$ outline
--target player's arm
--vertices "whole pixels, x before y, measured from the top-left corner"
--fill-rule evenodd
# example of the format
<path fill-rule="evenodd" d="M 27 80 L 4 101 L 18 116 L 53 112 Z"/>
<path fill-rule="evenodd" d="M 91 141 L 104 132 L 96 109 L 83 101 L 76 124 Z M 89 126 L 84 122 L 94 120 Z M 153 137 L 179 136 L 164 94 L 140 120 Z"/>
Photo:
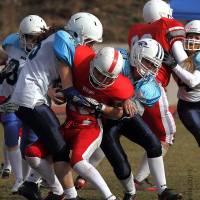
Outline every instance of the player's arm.
<path fill-rule="evenodd" d="M 187 58 L 188 58 L 187 54 L 184 49 L 183 46 L 182 42 L 180 41 L 176 41 L 172 46 L 172 51 L 175 58 L 177 62 L 177 63 L 181 63 L 183 61 Z"/>
<path fill-rule="evenodd" d="M 185 30 L 182 24 L 179 22 L 175 20 L 170 20 L 170 23 L 166 25 L 168 26 L 167 33 L 167 37 L 168 43 L 169 43 L 171 48 L 170 49 L 174 56 L 178 64 L 179 63 L 180 63 L 188 57 L 183 47 L 182 41 L 185 39 Z"/>
<path fill-rule="evenodd" d="M 66 98 L 69 103 L 73 103 L 79 106 L 84 106 L 85 102 L 84 103 L 84 99 L 82 96 L 73 86 L 72 68 L 74 57 L 75 50 L 75 46 L 74 41 L 68 33 L 64 31 L 58 31 L 55 35 L 53 46 L 53 48 L 55 55 L 58 60 L 59 73 L 61 81 L 62 87 L 61 93 L 62 93 L 64 98 Z"/>
<path fill-rule="evenodd" d="M 177 65 L 173 70 L 175 73 L 182 81 L 183 82 L 191 88 L 192 88 L 200 84 L 200 72 L 199 70 L 195 70 L 194 73 L 191 73 L 184 69 L 179 65 Z"/>
<path fill-rule="evenodd" d="M 104 104 L 104 108 L 102 110 L 102 114 L 107 118 L 116 120 L 121 118 L 123 115 L 123 107 L 115 107 L 109 106 Z"/>
<path fill-rule="evenodd" d="M 164 62 L 165 65 L 173 70 L 178 77 L 187 85 L 192 88 L 200 84 L 200 54 L 198 54 L 194 57 L 192 61 L 194 62 L 195 66 L 195 71 L 192 73 L 183 68 L 178 64 L 177 63 L 175 59 L 172 55 L 168 54 L 168 55 L 166 54 L 163 62 Z"/>

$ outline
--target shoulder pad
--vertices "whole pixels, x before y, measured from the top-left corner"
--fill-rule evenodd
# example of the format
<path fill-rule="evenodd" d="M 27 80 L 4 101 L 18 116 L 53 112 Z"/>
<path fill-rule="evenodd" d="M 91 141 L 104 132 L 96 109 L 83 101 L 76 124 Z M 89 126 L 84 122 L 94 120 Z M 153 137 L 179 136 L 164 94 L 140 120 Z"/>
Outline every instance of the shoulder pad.
<path fill-rule="evenodd" d="M 19 39 L 19 33 L 13 33 L 9 35 L 3 40 L 2 45 L 3 49 L 5 50 L 7 46 L 11 45 L 17 48 L 20 48 Z"/>
<path fill-rule="evenodd" d="M 72 66 L 74 58 L 75 48 L 75 44 L 74 40 L 70 35 L 70 34 L 65 31 L 61 30 L 57 32 L 56 31 L 53 45 L 53 49 L 55 54 L 58 59 L 70 66 Z"/>

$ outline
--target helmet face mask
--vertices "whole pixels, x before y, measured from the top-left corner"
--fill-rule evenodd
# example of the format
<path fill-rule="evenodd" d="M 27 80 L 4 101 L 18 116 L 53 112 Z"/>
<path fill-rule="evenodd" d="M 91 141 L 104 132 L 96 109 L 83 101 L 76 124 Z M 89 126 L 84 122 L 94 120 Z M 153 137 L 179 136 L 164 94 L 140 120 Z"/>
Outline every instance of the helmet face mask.
<path fill-rule="evenodd" d="M 195 51 L 200 50 L 200 20 L 195 20 L 188 22 L 185 26 L 186 34 L 186 38 L 183 42 L 184 49 L 187 51 Z"/>
<path fill-rule="evenodd" d="M 32 35 L 24 34 L 20 33 L 20 42 L 21 48 L 22 48 L 27 52 L 31 51 L 35 46 L 36 45 L 36 41 L 37 35 Z"/>
<path fill-rule="evenodd" d="M 123 63 L 124 62 L 122 56 L 118 51 L 111 47 L 105 47 L 100 50 L 99 51 L 93 60 L 91 61 L 90 66 L 90 73 L 89 80 L 92 86 L 97 89 L 103 89 L 108 87 L 112 85 L 115 81 L 122 69 Z"/>
<path fill-rule="evenodd" d="M 40 17 L 36 15 L 30 15 L 26 17 L 21 21 L 19 28 L 20 43 L 21 47 L 22 48 L 27 52 L 31 50 L 36 44 L 36 42 L 35 42 L 38 35 L 44 32 L 48 28 L 44 20 Z"/>
<path fill-rule="evenodd" d="M 92 14 L 84 12 L 80 12 L 71 16 L 71 17 L 65 28 L 74 38 L 76 40 L 77 44 L 82 44 L 80 45 L 87 44 L 97 42 L 102 42 L 103 28 L 101 23 L 97 17 Z"/>
<path fill-rule="evenodd" d="M 116 78 L 113 78 L 108 75 L 107 77 L 105 74 L 104 72 L 104 74 L 98 70 L 97 66 L 96 68 L 93 64 L 91 64 L 90 71 L 90 81 L 95 88 L 99 88 L 100 89 L 105 88 L 113 84 Z"/>
<path fill-rule="evenodd" d="M 143 77 L 150 74 L 154 76 L 156 76 L 159 69 L 162 63 L 162 62 L 164 55 L 164 51 L 161 45 L 156 41 L 152 39 L 146 38 L 147 39 L 142 39 L 135 43 L 136 44 L 132 47 L 130 55 L 130 61 L 132 66 L 136 67 L 138 73 Z"/>
<path fill-rule="evenodd" d="M 158 20 L 163 17 L 168 18 L 172 18 L 173 9 L 171 9 L 169 4 L 164 1 L 160 0 L 150 0 L 144 5 L 143 10 L 143 17 L 145 22 L 150 23 L 154 22 L 154 21 Z"/>

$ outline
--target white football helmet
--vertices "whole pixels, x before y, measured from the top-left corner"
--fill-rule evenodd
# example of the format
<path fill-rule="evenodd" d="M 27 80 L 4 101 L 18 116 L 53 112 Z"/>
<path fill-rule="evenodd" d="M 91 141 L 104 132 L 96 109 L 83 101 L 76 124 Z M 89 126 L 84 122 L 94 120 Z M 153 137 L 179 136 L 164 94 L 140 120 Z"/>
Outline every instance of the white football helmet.
<path fill-rule="evenodd" d="M 200 20 L 194 20 L 189 22 L 185 25 L 186 36 L 186 40 L 185 38 L 183 44 L 185 50 L 190 50 L 194 51 L 196 50 L 200 50 L 200 39 L 196 39 L 195 37 L 188 37 L 188 34 L 199 34 L 200 37 Z"/>
<path fill-rule="evenodd" d="M 130 62 L 132 66 L 137 68 L 138 73 L 143 77 L 147 75 L 152 74 L 154 77 L 157 73 L 157 72 L 161 65 L 164 57 L 164 51 L 161 45 L 156 40 L 148 38 L 144 38 L 136 42 L 132 48 L 131 47 L 130 58 Z M 147 66 L 144 62 L 145 60 L 148 62 L 150 62 L 151 66 Z"/>
<path fill-rule="evenodd" d="M 143 18 L 145 22 L 150 23 L 154 22 L 154 21 L 158 20 L 163 17 L 170 18 L 172 18 L 172 15 L 173 9 L 171 9 L 169 4 L 164 1 L 160 0 L 150 0 L 144 5 L 143 10 Z"/>
<path fill-rule="evenodd" d="M 97 17 L 92 14 L 84 12 L 80 12 L 73 15 L 72 15 L 65 28 L 68 32 L 69 31 L 77 42 L 79 44 L 86 44 L 92 42 L 102 42 L 103 28 L 103 27 L 100 21 Z"/>
<path fill-rule="evenodd" d="M 29 51 L 33 48 L 35 44 L 29 41 L 35 36 L 38 35 L 43 32 L 48 28 L 45 21 L 40 17 L 36 15 L 30 15 L 26 17 L 21 21 L 19 28 L 20 40 L 22 48 L 26 49 L 25 50 L 25 51 Z"/>
<path fill-rule="evenodd" d="M 105 47 L 98 51 L 98 52 L 90 64 L 90 74 L 89 78 L 90 82 L 93 86 L 94 87 L 100 89 L 105 88 L 113 84 L 115 80 L 118 76 L 122 69 L 123 63 L 123 58 L 120 52 L 117 50 L 111 47 Z"/>

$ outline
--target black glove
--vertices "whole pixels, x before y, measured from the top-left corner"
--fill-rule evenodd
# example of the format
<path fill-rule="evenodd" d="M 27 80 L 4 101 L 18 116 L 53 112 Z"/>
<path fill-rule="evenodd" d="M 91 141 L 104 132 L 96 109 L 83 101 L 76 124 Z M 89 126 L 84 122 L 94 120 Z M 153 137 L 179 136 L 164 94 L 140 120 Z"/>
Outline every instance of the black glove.
<path fill-rule="evenodd" d="M 176 67 L 177 63 L 174 57 L 170 54 L 165 52 L 164 59 L 163 60 L 163 64 L 169 68 L 172 69 Z"/>
<path fill-rule="evenodd" d="M 103 108 L 104 104 L 103 103 L 99 103 L 99 102 L 92 98 L 86 97 L 84 97 L 85 99 L 88 103 L 90 105 L 89 108 L 94 109 L 95 113 L 94 111 L 94 115 L 98 118 L 99 116 L 100 118 L 103 112 Z"/>
<path fill-rule="evenodd" d="M 3 81 L 8 78 L 13 74 L 16 76 L 17 76 L 17 72 L 19 67 L 19 65 L 18 61 L 17 61 L 13 59 L 11 59 L 0 72 L 0 83 L 1 85 Z M 13 80 L 10 80 L 10 78 L 9 81 L 12 82 L 8 84 L 14 85 L 12 83 Z M 16 83 L 16 79 L 17 77 L 15 77 L 14 84 Z"/>

